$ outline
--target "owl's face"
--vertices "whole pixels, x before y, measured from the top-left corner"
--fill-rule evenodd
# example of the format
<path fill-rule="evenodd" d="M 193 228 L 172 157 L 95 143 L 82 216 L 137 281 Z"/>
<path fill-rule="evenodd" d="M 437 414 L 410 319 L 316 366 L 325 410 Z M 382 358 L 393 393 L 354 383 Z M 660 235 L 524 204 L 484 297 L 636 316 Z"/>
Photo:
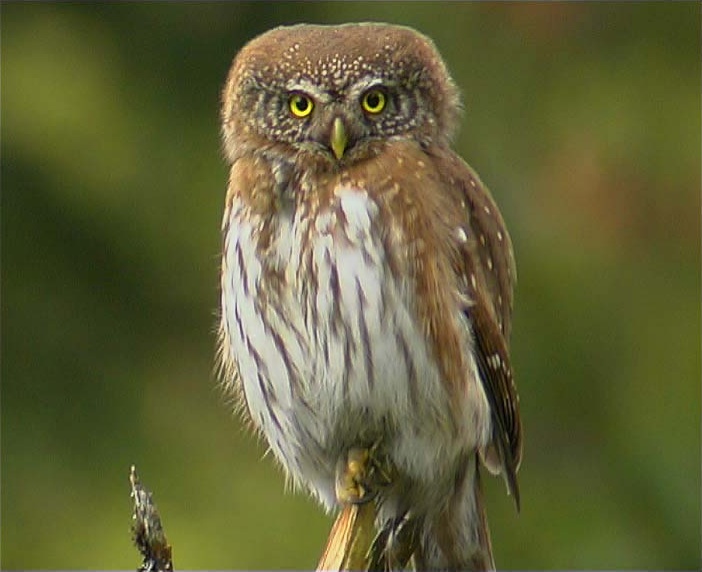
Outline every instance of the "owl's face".
<path fill-rule="evenodd" d="M 225 149 L 230 160 L 247 150 L 275 149 L 286 153 L 314 155 L 330 162 L 351 162 L 373 154 L 373 148 L 392 138 L 411 138 L 423 145 L 448 143 L 459 105 L 457 92 L 438 53 L 429 39 L 408 28 L 381 24 L 349 24 L 340 26 L 320 26 L 304 25 L 276 28 L 251 41 L 236 57 L 224 91 L 222 113 Z"/>

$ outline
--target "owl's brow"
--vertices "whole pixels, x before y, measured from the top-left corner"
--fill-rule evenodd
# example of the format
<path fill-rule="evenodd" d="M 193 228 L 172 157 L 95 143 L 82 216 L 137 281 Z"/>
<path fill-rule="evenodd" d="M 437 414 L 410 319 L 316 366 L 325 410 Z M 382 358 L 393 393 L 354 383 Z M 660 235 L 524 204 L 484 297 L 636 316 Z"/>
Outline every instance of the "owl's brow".
<path fill-rule="evenodd" d="M 297 79 L 286 82 L 285 89 L 290 92 L 300 91 L 309 95 L 319 102 L 323 103 L 327 103 L 339 96 L 339 91 L 336 89 L 323 89 L 316 83 L 311 82 L 304 79 Z M 353 95 L 358 95 L 372 88 L 377 87 L 393 88 L 397 86 L 398 82 L 394 80 L 371 75 L 354 82 L 345 91 Z"/>
<path fill-rule="evenodd" d="M 297 79 L 286 82 L 285 89 L 290 92 L 299 91 L 311 96 L 318 102 L 327 102 L 331 100 L 331 97 L 328 92 L 320 88 L 317 84 L 301 79 Z"/>
<path fill-rule="evenodd" d="M 361 93 L 367 91 L 368 89 L 380 87 L 393 88 L 397 86 L 398 82 L 394 80 L 386 78 L 374 76 L 368 76 L 353 83 L 352 88 L 353 93 Z"/>

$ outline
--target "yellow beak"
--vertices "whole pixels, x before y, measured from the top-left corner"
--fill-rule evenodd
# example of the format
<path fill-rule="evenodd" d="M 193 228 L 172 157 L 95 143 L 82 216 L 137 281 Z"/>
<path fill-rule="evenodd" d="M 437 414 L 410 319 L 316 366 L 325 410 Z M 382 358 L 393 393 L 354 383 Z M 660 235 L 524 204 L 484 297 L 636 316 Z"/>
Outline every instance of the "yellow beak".
<path fill-rule="evenodd" d="M 333 123 L 330 140 L 330 145 L 337 159 L 341 159 L 345 151 L 348 141 L 344 125 L 340 117 L 336 117 Z"/>

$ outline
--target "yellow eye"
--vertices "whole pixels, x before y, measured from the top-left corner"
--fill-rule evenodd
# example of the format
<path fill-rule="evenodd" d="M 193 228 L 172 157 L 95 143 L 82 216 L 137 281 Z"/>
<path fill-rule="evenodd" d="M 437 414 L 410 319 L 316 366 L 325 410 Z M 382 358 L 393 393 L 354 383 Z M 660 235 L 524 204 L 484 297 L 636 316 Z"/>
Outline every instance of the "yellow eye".
<path fill-rule="evenodd" d="M 303 94 L 295 93 L 291 95 L 289 102 L 289 107 L 292 114 L 296 117 L 303 118 L 309 115 L 312 111 L 314 106 L 311 98 Z"/>
<path fill-rule="evenodd" d="M 383 91 L 379 89 L 371 89 L 364 94 L 361 101 L 362 108 L 367 112 L 371 114 L 376 114 L 381 112 L 384 108 L 386 104 L 386 97 Z"/>

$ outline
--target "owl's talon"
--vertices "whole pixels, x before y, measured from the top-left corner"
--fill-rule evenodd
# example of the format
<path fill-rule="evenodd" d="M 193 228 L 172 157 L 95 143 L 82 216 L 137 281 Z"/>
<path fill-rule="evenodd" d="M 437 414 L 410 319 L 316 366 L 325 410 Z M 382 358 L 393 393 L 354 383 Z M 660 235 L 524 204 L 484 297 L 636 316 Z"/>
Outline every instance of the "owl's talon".
<path fill-rule="evenodd" d="M 366 479 L 369 469 L 370 449 L 362 448 L 353 448 L 348 451 L 345 459 L 342 457 L 337 464 L 336 473 L 336 496 L 340 503 L 347 504 L 362 504 L 371 500 L 375 495 L 371 493 L 369 488 L 366 484 Z"/>
<path fill-rule="evenodd" d="M 377 455 L 378 443 L 368 448 L 350 448 L 344 460 L 343 456 L 337 464 L 335 485 L 337 499 L 343 504 L 363 504 L 376 498 L 380 488 L 390 483 L 389 470 L 382 465 Z"/>

